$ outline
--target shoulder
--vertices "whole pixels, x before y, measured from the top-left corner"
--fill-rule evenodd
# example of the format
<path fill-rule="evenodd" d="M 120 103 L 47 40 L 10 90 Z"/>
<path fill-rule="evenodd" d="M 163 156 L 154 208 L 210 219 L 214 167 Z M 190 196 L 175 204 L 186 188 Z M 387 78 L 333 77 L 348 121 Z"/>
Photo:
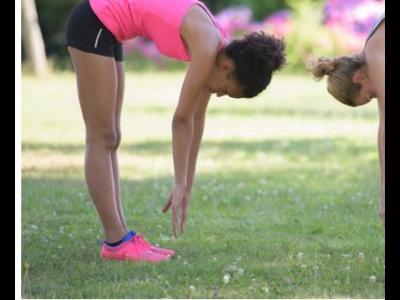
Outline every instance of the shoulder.
<path fill-rule="evenodd" d="M 373 34 L 368 40 L 365 47 L 365 52 L 373 54 L 373 53 L 378 51 L 380 52 L 384 52 L 385 46 L 385 21 L 383 20 L 382 22 Z"/>
<path fill-rule="evenodd" d="M 180 33 L 182 37 L 188 45 L 191 53 L 197 52 L 196 50 L 213 52 L 217 53 L 220 42 L 220 34 L 218 30 L 206 12 L 201 7 L 197 5 L 193 5 L 188 11 L 183 20 L 180 29 Z"/>

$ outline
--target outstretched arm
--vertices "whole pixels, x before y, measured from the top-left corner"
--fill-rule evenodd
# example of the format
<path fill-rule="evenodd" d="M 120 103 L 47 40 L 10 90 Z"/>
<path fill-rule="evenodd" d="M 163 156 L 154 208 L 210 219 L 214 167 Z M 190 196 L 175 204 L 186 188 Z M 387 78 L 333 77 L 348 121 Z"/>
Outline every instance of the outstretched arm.
<path fill-rule="evenodd" d="M 187 178 L 187 185 L 186 194 L 183 199 L 182 208 L 182 214 L 181 231 L 183 232 L 186 223 L 187 217 L 187 210 L 193 185 L 194 184 L 196 165 L 199 150 L 204 130 L 206 110 L 211 94 L 208 90 L 202 89 L 199 98 L 198 106 L 196 110 L 194 121 L 194 129 L 192 141 L 190 149 L 188 165 Z"/>
<path fill-rule="evenodd" d="M 384 28 L 385 24 L 382 23 L 383 29 L 372 38 L 369 42 L 366 49 L 366 59 L 368 70 L 368 74 L 375 90 L 378 99 L 379 117 L 378 144 L 380 168 L 380 205 L 379 214 L 385 223 L 385 33 Z"/>
<path fill-rule="evenodd" d="M 209 100 L 200 97 L 204 84 L 208 78 L 216 62 L 220 37 L 214 26 L 206 26 L 202 23 L 197 23 L 196 19 L 188 19 L 182 28 L 182 35 L 190 49 L 191 61 L 183 83 L 178 104 L 174 114 L 172 125 L 172 136 L 175 183 L 171 200 L 173 236 L 176 237 L 176 230 L 178 223 L 179 210 L 182 209 L 183 199 L 186 193 L 188 185 L 188 176 L 190 169 L 190 157 L 191 149 L 195 132 L 195 126 L 196 108 L 205 105 L 201 101 Z M 181 228 L 183 223 L 181 218 Z"/>
<path fill-rule="evenodd" d="M 381 199 L 380 205 L 379 214 L 385 224 L 385 120 L 384 105 L 382 105 L 383 107 L 380 106 L 380 122 L 378 134 L 378 141 L 379 153 L 381 177 L 380 179 Z"/>
<path fill-rule="evenodd" d="M 194 120 L 194 129 L 192 143 L 190 149 L 188 166 L 187 179 L 187 189 L 190 193 L 194 183 L 197 158 L 203 134 L 205 122 L 206 112 L 207 107 L 211 94 L 207 89 L 203 89 L 200 93 L 198 102 L 198 106 L 195 113 Z"/>
<path fill-rule="evenodd" d="M 203 134 L 205 122 L 206 112 L 207 107 L 211 94 L 207 89 L 201 89 L 198 99 L 194 117 L 192 141 L 190 147 L 188 162 L 186 181 L 186 192 L 183 198 L 182 205 L 182 215 L 181 230 L 183 233 L 183 229 L 186 223 L 187 215 L 187 210 L 191 192 L 194 182 L 196 166 L 197 159 L 200 146 Z M 170 197 L 164 206 L 161 212 L 166 212 L 171 205 L 172 197 Z"/>

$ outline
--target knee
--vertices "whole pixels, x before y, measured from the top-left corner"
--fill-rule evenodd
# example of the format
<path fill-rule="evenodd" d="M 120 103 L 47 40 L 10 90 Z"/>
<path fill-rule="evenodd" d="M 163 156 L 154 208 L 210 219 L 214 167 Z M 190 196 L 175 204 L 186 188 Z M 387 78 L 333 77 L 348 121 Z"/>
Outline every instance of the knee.
<path fill-rule="evenodd" d="M 121 133 L 120 129 L 117 129 L 116 134 L 116 140 L 115 149 L 116 149 L 120 146 L 122 137 L 121 138 Z"/>
<path fill-rule="evenodd" d="M 114 148 L 115 150 L 119 148 L 121 141 L 121 133 L 119 132 L 117 132 L 116 136 L 115 145 L 114 143 Z"/>
<path fill-rule="evenodd" d="M 116 150 L 119 146 L 121 138 L 119 134 L 117 132 L 113 131 L 107 131 L 103 132 L 94 134 L 88 134 L 87 136 L 86 143 L 89 145 L 102 147 L 108 150 Z"/>

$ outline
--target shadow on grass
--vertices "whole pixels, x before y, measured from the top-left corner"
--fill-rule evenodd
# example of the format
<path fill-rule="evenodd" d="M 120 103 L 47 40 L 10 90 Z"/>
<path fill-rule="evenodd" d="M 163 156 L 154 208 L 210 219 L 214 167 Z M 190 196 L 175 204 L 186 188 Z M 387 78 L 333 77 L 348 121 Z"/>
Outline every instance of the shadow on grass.
<path fill-rule="evenodd" d="M 270 139 L 263 141 L 250 141 L 246 140 L 240 141 L 236 139 L 233 141 L 212 141 L 204 140 L 201 146 L 201 152 L 208 153 L 208 152 L 224 154 L 224 157 L 237 152 L 243 152 L 250 156 L 256 153 L 266 153 L 264 154 L 276 153 L 293 158 L 306 155 L 317 161 L 324 160 L 333 156 L 358 157 L 370 152 L 376 152 L 376 145 L 355 143 L 353 140 L 344 138 L 325 138 L 323 139 L 292 139 L 288 140 Z M 172 145 L 171 141 L 151 140 L 150 141 L 127 144 L 122 143 L 119 150 L 140 155 L 144 154 L 151 155 L 162 155 L 167 153 L 171 153 Z M 76 154 L 84 152 L 84 144 L 58 144 L 36 143 L 22 143 L 22 153 L 25 151 L 36 151 L 53 152 L 65 154 Z"/>
<path fill-rule="evenodd" d="M 378 116 L 376 111 L 362 110 L 348 110 L 344 111 L 322 110 L 316 111 L 316 108 L 300 108 L 296 107 L 292 108 L 282 107 L 254 106 L 248 105 L 250 106 L 243 106 L 237 107 L 233 106 L 219 107 L 211 107 L 207 112 L 208 116 L 228 115 L 245 117 L 258 116 L 286 117 L 290 118 L 293 117 L 297 117 L 313 119 L 341 119 L 339 120 L 348 119 L 361 119 L 367 121 L 376 120 Z M 164 115 L 173 115 L 174 108 L 158 105 L 154 105 L 150 106 L 133 108 L 131 113 L 140 113 Z"/>

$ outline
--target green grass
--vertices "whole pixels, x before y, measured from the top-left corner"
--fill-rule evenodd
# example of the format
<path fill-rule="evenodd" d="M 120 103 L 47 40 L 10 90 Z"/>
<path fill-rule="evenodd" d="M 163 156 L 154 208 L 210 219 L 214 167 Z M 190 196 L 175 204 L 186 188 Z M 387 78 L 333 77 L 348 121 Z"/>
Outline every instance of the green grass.
<path fill-rule="evenodd" d="M 186 233 L 175 242 L 171 239 L 170 216 L 159 213 L 173 185 L 170 123 L 184 73 L 127 73 L 125 101 L 122 116 L 122 143 L 120 150 L 121 192 L 127 221 L 133 229 L 143 233 L 150 241 L 177 250 L 177 257 L 169 262 L 153 265 L 101 261 L 99 255 L 100 247 L 97 240 L 103 238 L 100 223 L 86 189 L 83 175 L 84 129 L 75 89 L 75 79 L 71 73 L 59 74 L 40 80 L 24 75 L 22 82 L 22 155 L 21 159 L 22 171 L 22 297 L 28 298 L 385 298 L 384 261 L 384 229 L 377 215 L 379 200 L 379 170 L 377 148 L 377 109 L 374 103 L 355 109 L 346 107 L 332 100 L 325 90 L 325 85 L 303 76 L 276 75 L 265 93 L 253 100 L 212 99 L 199 158 L 196 185 L 191 199 Z M 232 275 L 229 283 L 225 284 L 222 277 L 226 274 Z M 377 277 L 375 282 L 370 281 L 371 276 Z"/>

